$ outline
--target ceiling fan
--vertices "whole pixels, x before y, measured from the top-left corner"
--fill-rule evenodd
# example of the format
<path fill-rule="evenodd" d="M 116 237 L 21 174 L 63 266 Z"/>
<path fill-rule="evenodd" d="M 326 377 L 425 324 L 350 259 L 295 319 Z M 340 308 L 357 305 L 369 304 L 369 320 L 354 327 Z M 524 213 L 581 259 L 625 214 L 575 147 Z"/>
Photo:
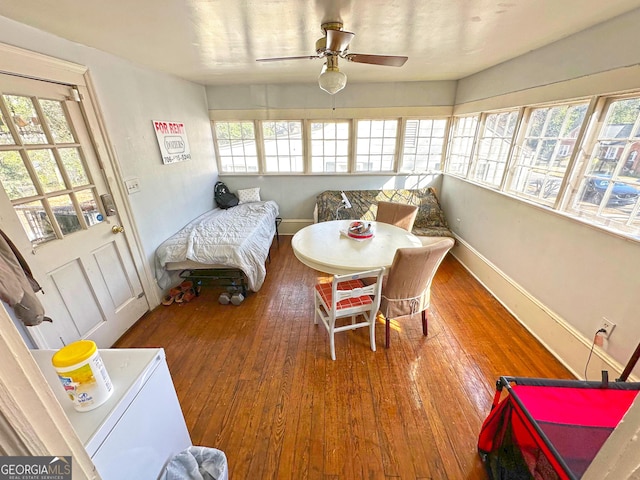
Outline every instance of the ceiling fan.
<path fill-rule="evenodd" d="M 359 63 L 400 67 L 407 61 L 408 57 L 404 56 L 394 56 L 348 53 L 349 43 L 356 34 L 342 30 L 343 26 L 342 22 L 328 22 L 320 25 L 324 36 L 316 41 L 316 55 L 287 57 L 265 58 L 258 59 L 255 61 L 264 62 L 303 59 L 312 59 L 325 58 L 326 60 L 318 80 L 320 88 L 333 95 L 345 87 L 347 79 L 346 75 L 338 69 L 338 58 L 342 58 L 348 61 Z"/>

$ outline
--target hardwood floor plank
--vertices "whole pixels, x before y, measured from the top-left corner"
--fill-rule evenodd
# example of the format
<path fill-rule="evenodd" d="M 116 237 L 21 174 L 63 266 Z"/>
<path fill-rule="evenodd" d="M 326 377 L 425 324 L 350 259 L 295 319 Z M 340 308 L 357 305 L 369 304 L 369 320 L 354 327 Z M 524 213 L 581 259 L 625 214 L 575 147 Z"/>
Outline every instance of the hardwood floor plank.
<path fill-rule="evenodd" d="M 267 277 L 260 292 L 250 293 L 240 306 L 218 304 L 217 298 L 224 288 L 204 285 L 201 296 L 182 306 L 161 306 L 143 316 L 116 344 L 116 348 L 163 347 L 194 445 L 210 446 L 224 450 L 229 462 L 230 479 L 325 479 L 329 480 L 372 479 L 446 479 L 485 480 L 487 476 L 475 448 L 481 425 L 489 410 L 499 375 L 559 378 L 572 378 L 571 374 L 556 360 L 450 255 L 444 260 L 433 282 L 428 337 L 423 336 L 419 316 L 394 320 L 390 349 L 384 349 L 384 323 L 376 324 L 377 352 L 371 352 L 367 328 L 336 334 L 336 362 L 330 359 L 328 334 L 322 325 L 313 325 L 313 284 L 328 277 L 303 266 L 293 254 L 289 237 L 281 236 L 279 248 L 272 247 Z"/>

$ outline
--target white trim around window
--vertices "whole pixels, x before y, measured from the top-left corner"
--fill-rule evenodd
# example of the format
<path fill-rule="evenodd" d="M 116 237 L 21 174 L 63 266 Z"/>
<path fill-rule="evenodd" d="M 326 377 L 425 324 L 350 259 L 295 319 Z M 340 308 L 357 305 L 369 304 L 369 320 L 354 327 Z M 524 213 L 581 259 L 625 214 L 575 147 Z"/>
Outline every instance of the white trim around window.
<path fill-rule="evenodd" d="M 447 117 L 372 117 L 363 118 L 329 118 L 243 119 L 236 120 L 220 119 L 211 120 L 217 164 L 220 174 L 247 175 L 292 175 L 311 174 L 318 175 L 424 173 L 441 171 L 444 160 L 449 121 Z"/>

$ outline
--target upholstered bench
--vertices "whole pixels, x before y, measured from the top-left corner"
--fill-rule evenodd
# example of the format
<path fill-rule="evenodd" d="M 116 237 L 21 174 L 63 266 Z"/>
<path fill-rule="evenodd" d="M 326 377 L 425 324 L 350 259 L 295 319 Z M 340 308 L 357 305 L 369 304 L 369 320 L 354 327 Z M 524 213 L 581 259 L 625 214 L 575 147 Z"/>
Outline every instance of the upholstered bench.
<path fill-rule="evenodd" d="M 372 221 L 376 219 L 377 205 L 379 201 L 396 202 L 419 206 L 412 233 L 420 237 L 423 243 L 429 243 L 428 237 L 453 237 L 433 188 L 419 189 L 369 190 L 344 190 L 345 194 L 352 206 L 351 208 L 340 208 L 342 204 L 341 190 L 330 190 L 320 193 L 316 199 L 315 215 L 318 222 L 340 219 L 358 219 Z"/>

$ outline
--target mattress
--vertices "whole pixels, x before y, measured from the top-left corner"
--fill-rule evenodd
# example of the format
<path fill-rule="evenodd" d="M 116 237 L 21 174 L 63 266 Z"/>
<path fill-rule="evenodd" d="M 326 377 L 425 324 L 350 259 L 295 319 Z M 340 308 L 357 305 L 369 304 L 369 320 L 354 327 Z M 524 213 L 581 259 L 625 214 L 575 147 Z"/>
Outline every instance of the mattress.
<path fill-rule="evenodd" d="M 278 205 L 273 201 L 243 203 L 227 210 L 217 208 L 205 213 L 192 221 L 171 237 L 163 242 L 156 250 L 156 278 L 159 286 L 164 289 L 170 287 L 173 278 L 168 271 L 188 269 L 238 268 L 247 276 L 249 289 L 256 292 L 260 289 L 266 276 L 265 264 L 276 229 L 276 218 L 279 213 Z"/>

